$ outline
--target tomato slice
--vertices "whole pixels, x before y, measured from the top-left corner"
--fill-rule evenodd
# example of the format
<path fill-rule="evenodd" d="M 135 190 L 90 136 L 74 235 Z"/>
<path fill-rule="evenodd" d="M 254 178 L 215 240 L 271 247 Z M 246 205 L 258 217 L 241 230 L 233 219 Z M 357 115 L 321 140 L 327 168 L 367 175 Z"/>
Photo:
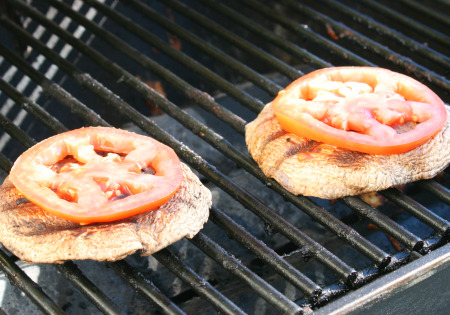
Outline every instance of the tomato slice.
<path fill-rule="evenodd" d="M 397 154 L 406 152 L 424 143 L 437 134 L 446 123 L 447 113 L 445 104 L 433 91 L 421 83 L 407 76 L 386 69 L 369 67 L 335 67 L 314 71 L 294 81 L 273 100 L 272 108 L 282 128 L 289 132 L 317 141 L 356 151 L 372 154 Z"/>
<path fill-rule="evenodd" d="M 13 184 L 25 197 L 45 210 L 65 219 L 83 224 L 114 221 L 157 208 L 168 201 L 181 185 L 183 175 L 180 161 L 172 149 L 154 139 L 123 130 L 104 127 L 89 127 L 74 130 L 51 137 L 37 144 L 22 154 L 13 165 L 9 177 Z"/>

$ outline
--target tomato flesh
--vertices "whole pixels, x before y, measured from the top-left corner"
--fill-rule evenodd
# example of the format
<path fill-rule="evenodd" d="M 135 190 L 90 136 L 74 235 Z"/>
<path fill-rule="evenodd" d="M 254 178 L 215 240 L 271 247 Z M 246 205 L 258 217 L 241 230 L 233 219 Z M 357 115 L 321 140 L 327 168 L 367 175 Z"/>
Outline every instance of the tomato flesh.
<path fill-rule="evenodd" d="M 447 115 L 445 104 L 435 93 L 421 83 L 407 76 L 384 69 L 367 67 L 338 67 L 318 70 L 299 78 L 278 94 L 272 103 L 272 107 L 282 128 L 289 132 L 317 141 L 356 151 L 373 154 L 396 154 L 406 152 L 424 143 L 437 134 L 446 123 Z"/>
<path fill-rule="evenodd" d="M 60 217 L 83 224 L 114 221 L 157 208 L 168 201 L 181 185 L 183 175 L 180 162 L 173 150 L 151 138 L 118 129 L 101 127 L 90 127 L 70 131 L 44 140 L 23 153 L 11 168 L 10 179 L 17 189 L 28 199 L 42 208 Z"/>

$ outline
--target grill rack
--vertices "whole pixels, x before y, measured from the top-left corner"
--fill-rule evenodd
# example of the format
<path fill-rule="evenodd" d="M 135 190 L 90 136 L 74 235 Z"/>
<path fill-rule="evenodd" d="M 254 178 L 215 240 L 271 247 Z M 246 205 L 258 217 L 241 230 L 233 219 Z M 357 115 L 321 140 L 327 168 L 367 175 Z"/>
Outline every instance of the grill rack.
<path fill-rule="evenodd" d="M 329 287 L 322 288 L 282 259 L 276 252 L 246 231 L 218 208 L 211 208 L 211 220 L 240 242 L 259 258 L 279 272 L 298 289 L 305 294 L 305 300 L 294 303 L 270 285 L 204 234 L 200 232 L 191 242 L 219 263 L 227 261 L 228 270 L 238 277 L 281 312 L 296 313 L 308 313 L 310 309 L 322 305 L 332 298 L 359 287 L 387 272 L 398 268 L 409 261 L 420 257 L 448 242 L 450 224 L 396 189 L 383 191 L 384 196 L 436 230 L 436 234 L 423 238 L 418 237 L 357 197 L 347 197 L 339 200 L 359 216 L 375 224 L 402 243 L 406 249 L 393 255 L 385 252 L 309 198 L 293 196 L 272 180 L 266 178 L 251 159 L 215 132 L 193 118 L 176 105 L 153 90 L 133 75 L 67 32 L 22 1 L 11 0 L 5 2 L 39 23 L 103 67 L 147 100 L 157 105 L 194 133 L 336 235 L 374 262 L 370 267 L 357 271 L 242 188 L 196 153 L 156 126 L 153 122 L 88 74 L 83 72 L 35 39 L 6 15 L 1 16 L 0 23 L 5 28 L 55 64 L 82 87 L 98 96 L 151 136 L 171 146 L 184 161 L 251 211 L 301 249 L 305 257 L 313 257 L 336 274 L 341 281 Z M 189 99 L 220 118 L 240 134 L 244 132 L 245 120 L 222 107 L 211 97 L 145 56 L 59 1 L 46 1 L 59 11 L 82 25 L 97 37 L 108 42 L 127 56 L 175 86 Z M 86 3 L 137 35 L 150 40 L 151 44 L 185 66 L 205 77 L 220 89 L 254 112 L 258 112 L 265 103 L 248 94 L 138 26 L 100 2 L 87 0 Z M 197 38 L 140 2 L 128 1 L 127 3 L 184 40 L 223 62 L 272 96 L 282 88 L 260 74 Z M 0 45 L 0 54 L 42 87 L 45 94 L 57 100 L 90 125 L 110 125 L 97 113 L 40 73 L 4 45 Z M 182 262 L 167 248 L 153 255 L 158 261 L 181 278 L 198 294 L 220 311 L 226 313 L 238 313 L 242 310 Z M 260 58 L 289 78 L 294 79 L 304 73 L 220 27 L 178 1 L 163 1 L 167 6 L 209 28 L 256 58 Z M 352 64 L 375 65 L 370 62 L 305 27 L 280 17 L 256 1 L 243 1 L 252 9 L 313 40 L 315 44 L 331 50 Z M 140 276 L 133 267 L 123 261 L 107 264 L 165 313 L 182 313 L 179 307 L 157 289 L 154 284 Z M 1 251 L 1 267 L 15 285 L 19 286 L 45 313 L 58 313 L 62 310 L 18 268 L 13 258 Z M 70 262 L 55 267 L 104 313 L 116 313 L 113 302 L 82 274 L 74 263 Z M 64 125 L 1 79 L 0 87 L 4 93 L 44 123 L 56 134 L 68 129 Z M 414 74 L 438 89 L 448 89 L 448 79 L 397 54 L 394 59 L 392 52 L 385 48 L 380 55 L 407 72 L 414 68 Z M 296 53 L 318 67 L 332 65 L 295 45 L 278 40 L 263 28 L 253 25 L 253 31 Z M 4 116 L 0 116 L 3 130 L 26 148 L 34 144 L 34 140 Z M 307 6 L 291 1 L 286 1 L 286 6 L 320 18 L 321 23 L 330 24 L 333 29 L 340 27 L 349 28 L 335 23 Z M 420 185 L 448 203 L 450 195 L 447 188 L 433 181 L 422 181 Z M 200 1 L 206 5 L 213 5 L 235 21 L 243 21 L 237 13 L 214 1 Z M 423 45 L 414 43 L 422 50 L 435 56 L 435 62 L 448 65 L 448 58 Z M 0 161 L 3 170 L 8 172 L 11 165 L 10 159 L 2 153 Z M 352 30 L 351 40 L 366 45 L 365 37 Z M 374 54 L 380 47 L 371 45 L 366 47 Z M 439 41 L 446 43 L 444 34 Z"/>

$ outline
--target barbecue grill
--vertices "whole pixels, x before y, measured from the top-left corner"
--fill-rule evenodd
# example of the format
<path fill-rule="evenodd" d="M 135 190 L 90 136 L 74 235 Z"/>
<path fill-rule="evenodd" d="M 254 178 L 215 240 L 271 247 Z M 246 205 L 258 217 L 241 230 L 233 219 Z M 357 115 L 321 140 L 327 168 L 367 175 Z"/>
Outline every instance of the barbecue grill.
<path fill-rule="evenodd" d="M 9 282 L 3 281 L 2 310 L 7 313 L 21 312 L 135 314 L 148 313 L 195 314 L 354 313 L 445 313 L 449 301 L 450 233 L 450 181 L 448 169 L 435 178 L 383 191 L 374 198 L 382 204 L 375 204 L 364 196 L 347 197 L 331 201 L 292 195 L 274 181 L 265 177 L 247 153 L 244 140 L 244 126 L 289 82 L 315 69 L 332 66 L 353 65 L 379 66 L 407 74 L 428 85 L 448 104 L 449 98 L 450 41 L 448 35 L 450 4 L 446 1 L 327 1 L 263 1 L 251 0 L 222 2 L 213 0 L 181 1 L 95 0 L 73 1 L 41 0 L 2 0 L 0 22 L 0 103 L 1 113 L 0 164 L 4 178 L 19 154 L 36 142 L 54 134 L 88 125 L 114 126 L 147 134 L 172 147 L 211 190 L 214 198 L 209 221 L 201 232 L 191 240 L 184 239 L 148 257 L 133 255 L 117 262 L 71 261 L 61 265 L 24 264 L 4 248 L 0 249 L 0 266 Z"/>

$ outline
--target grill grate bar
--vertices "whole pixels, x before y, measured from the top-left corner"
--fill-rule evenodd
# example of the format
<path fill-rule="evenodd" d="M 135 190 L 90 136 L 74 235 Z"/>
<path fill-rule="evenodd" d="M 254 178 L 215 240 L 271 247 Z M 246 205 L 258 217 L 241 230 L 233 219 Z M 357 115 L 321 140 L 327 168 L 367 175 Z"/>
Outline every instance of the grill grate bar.
<path fill-rule="evenodd" d="M 67 131 L 67 128 L 51 115 L 41 107 L 26 97 L 2 79 L 0 77 L 0 90 L 2 91 L 29 113 L 35 117 L 56 133 Z"/>
<path fill-rule="evenodd" d="M 373 40 L 361 34 L 354 29 L 351 29 L 341 23 L 337 22 L 313 9 L 308 7 L 305 5 L 301 5 L 291 0 L 284 0 L 288 2 L 289 7 L 301 13 L 306 14 L 319 21 L 323 24 L 327 24 L 340 33 L 345 34 L 345 37 L 351 39 L 353 43 L 359 45 L 363 48 L 369 50 L 373 53 L 381 55 L 386 60 L 400 66 L 408 72 L 412 72 L 417 78 L 424 79 L 437 86 L 446 89 L 450 89 L 450 82 L 444 77 L 439 75 L 404 56 L 393 51 L 385 46 L 380 44 Z"/>
<path fill-rule="evenodd" d="M 446 15 L 439 12 L 431 9 L 422 4 L 415 1 L 410 1 L 400 0 L 403 4 L 409 6 L 413 8 L 417 11 L 425 14 L 431 17 L 436 20 L 441 24 L 443 24 L 442 27 L 447 26 L 445 27 L 450 27 L 450 21 Z"/>
<path fill-rule="evenodd" d="M 60 86 L 52 82 L 26 62 L 0 43 L 0 52 L 3 57 L 22 70 L 21 71 L 27 75 L 37 83 L 39 84 L 48 97 L 52 97 L 59 101 L 62 104 L 66 106 L 75 114 L 82 118 L 88 123 L 92 125 L 100 125 L 107 126 L 108 124 L 100 116 L 78 100 L 72 96 Z M 12 21 L 0 15 L 0 24 L 1 24 L 9 28 L 17 35 L 29 42 L 30 44 L 35 45 L 46 52 L 49 56 L 57 56 L 61 61 L 61 58 L 55 53 L 18 26 Z"/>
<path fill-rule="evenodd" d="M 153 254 L 155 258 L 190 286 L 193 290 L 206 299 L 221 312 L 228 314 L 245 314 L 243 311 L 219 292 L 206 281 L 200 277 L 191 269 L 185 265 L 172 253 L 167 249 L 163 249 Z"/>
<path fill-rule="evenodd" d="M 321 292 L 321 288 L 307 277 L 301 273 L 284 260 L 274 251 L 268 247 L 261 241 L 256 238 L 224 213 L 214 206 L 210 209 L 211 220 L 229 233 L 233 238 L 239 242 L 282 275 L 299 289 L 313 299 L 317 298 Z"/>
<path fill-rule="evenodd" d="M 349 282 L 353 282 L 355 278 L 356 274 L 355 270 L 342 261 L 293 225 L 267 207 L 254 197 L 247 194 L 239 187 L 225 178 L 217 178 L 218 174 L 214 172 L 212 178 L 219 186 L 230 194 L 238 201 L 261 218 L 268 224 L 281 233 L 298 246 L 305 249 L 312 256 L 317 258 L 322 263 L 339 275 L 339 277 Z"/>
<path fill-rule="evenodd" d="M 18 267 L 10 257 L 0 248 L 0 268 L 8 278 L 12 284 L 16 285 L 20 289 L 39 307 L 44 314 L 50 314 L 54 315 L 59 314 L 65 314 L 62 310 L 47 294 L 43 292 L 41 288 L 29 278 L 27 274 Z"/>
<path fill-rule="evenodd" d="M 281 87 L 245 65 L 211 45 L 207 43 L 188 31 L 165 18 L 143 3 L 134 0 L 124 1 L 125 5 L 131 6 L 172 33 L 175 34 L 192 45 L 198 48 L 203 52 L 213 57 L 225 65 L 231 68 L 251 82 L 265 91 L 272 95 L 276 95 L 281 88 Z"/>
<path fill-rule="evenodd" d="M 201 232 L 200 232 L 190 241 L 192 242 L 214 260 L 225 268 L 225 269 L 241 279 L 262 296 L 266 300 L 280 311 L 289 314 L 304 314 L 302 308 L 290 300 L 263 280 L 242 264 L 239 260 L 235 258 Z"/>
<path fill-rule="evenodd" d="M 186 16 L 193 20 L 196 23 L 201 25 L 207 29 L 211 30 L 213 33 L 222 37 L 228 41 L 233 45 L 242 49 L 246 52 L 250 54 L 271 66 L 277 71 L 285 75 L 293 81 L 304 74 L 302 72 L 289 65 L 270 54 L 260 49 L 247 41 L 228 31 L 208 18 L 185 5 L 175 0 L 163 0 L 162 2 L 170 6 L 181 14 Z"/>
<path fill-rule="evenodd" d="M 26 133 L 21 129 L 17 127 L 14 123 L 2 114 L 0 114 L 0 125 L 2 129 L 8 133 L 17 141 L 25 147 L 27 147 L 31 146 L 35 144 L 35 141 Z"/>
<path fill-rule="evenodd" d="M 417 218 L 436 230 L 436 231 L 442 235 L 449 236 L 450 234 L 450 223 L 447 221 L 436 215 L 425 207 L 411 198 L 403 194 L 397 189 L 393 188 L 379 192 L 384 196 L 398 205 L 402 207 L 408 211 Z"/>
<path fill-rule="evenodd" d="M 394 40 L 403 46 L 407 45 L 408 49 L 412 52 L 420 54 L 429 60 L 432 60 L 436 63 L 444 67 L 450 67 L 450 58 L 447 56 L 411 38 L 406 36 L 401 33 L 378 22 L 372 18 L 348 6 L 336 1 L 326 0 L 321 0 L 324 4 L 348 15 L 359 22 L 364 24 L 367 28 L 376 30 L 381 34 L 388 36 L 390 40 Z"/>
<path fill-rule="evenodd" d="M 393 237 L 405 245 L 408 249 L 416 251 L 420 251 L 424 245 L 424 242 L 418 237 L 401 226 L 397 223 L 378 211 L 373 207 L 369 205 L 362 200 L 358 197 L 344 197 L 339 200 L 349 207 L 358 214 L 365 218 L 369 220 L 385 232 Z"/>
<path fill-rule="evenodd" d="M 318 306 L 326 304 L 329 300 L 337 297 L 345 293 L 346 288 L 342 284 L 338 283 L 323 288 L 322 294 L 319 299 L 316 303 Z M 411 252 L 408 250 L 404 250 L 397 253 L 392 257 L 392 262 L 390 266 L 392 270 L 406 264 L 407 262 L 421 257 L 419 253 L 415 252 Z M 361 278 L 356 283 L 355 288 L 359 287 L 367 283 L 376 278 L 381 270 L 375 267 L 370 266 L 370 267 L 362 269 L 359 273 L 358 277 Z M 301 301 L 297 301 L 301 306 L 308 303 L 309 301 L 303 300 Z"/>
<path fill-rule="evenodd" d="M 400 13 L 385 6 L 370 0 L 363 0 L 362 3 L 367 6 L 372 8 L 378 12 L 382 13 L 385 16 L 393 19 L 400 22 L 408 27 L 408 28 L 426 36 L 427 38 L 435 41 L 445 46 L 450 46 L 450 36 L 446 35 L 435 29 L 429 27 Z"/>
<path fill-rule="evenodd" d="M 348 243 L 377 264 L 380 268 L 384 268 L 390 263 L 391 259 L 388 254 L 362 236 L 352 228 L 345 224 L 323 208 L 319 206 L 309 199 L 302 196 L 296 196 L 288 192 L 280 185 L 274 181 L 271 186 L 275 191 L 279 191 L 280 193 L 285 194 L 285 198 L 301 209 L 312 218 L 335 233 L 339 237 Z"/>
<path fill-rule="evenodd" d="M 450 204 L 450 190 L 447 188 L 441 185 L 433 180 L 422 180 L 424 181 L 419 181 L 417 184 L 428 191 L 434 194 L 443 201 L 447 203 L 448 204 Z"/>
<path fill-rule="evenodd" d="M 116 305 L 112 300 L 108 297 L 85 276 L 77 266 L 74 262 L 69 261 L 62 264 L 56 264 L 55 268 L 62 274 L 81 292 L 101 311 L 105 314 L 120 314 Z"/>
<path fill-rule="evenodd" d="M 6 174 L 9 174 L 11 168 L 13 164 L 3 153 L 0 153 L 0 169 L 4 170 Z"/>
<path fill-rule="evenodd" d="M 229 8 L 222 3 L 216 0 L 199 0 L 204 4 L 216 10 L 233 21 L 235 23 L 242 25 L 245 29 L 254 33 L 257 37 L 264 38 L 268 42 L 282 48 L 287 52 L 294 56 L 301 58 L 303 60 L 318 66 L 325 67 L 331 67 L 332 64 L 310 53 L 306 50 L 290 42 L 271 32 L 254 22 L 248 19 L 243 15 Z"/>
<path fill-rule="evenodd" d="M 185 314 L 181 309 L 166 296 L 160 292 L 160 291 L 149 279 L 145 278 L 135 269 L 123 260 L 111 263 L 107 263 L 107 266 L 111 267 L 118 274 L 131 285 L 134 289 L 140 293 L 151 302 L 160 310 L 166 314 L 174 315 L 178 315 Z"/>
<path fill-rule="evenodd" d="M 228 193 L 261 218 L 278 229 L 284 235 L 300 247 L 305 247 L 316 257 L 335 272 L 342 278 L 351 282 L 356 276 L 356 271 L 321 246 L 273 211 L 257 199 L 249 194 L 201 158 L 191 151 L 186 151 L 185 147 L 171 137 L 163 140 L 159 128 L 154 126 L 152 122 L 129 105 L 118 98 L 100 84 L 85 74 L 80 74 L 76 68 L 57 55 L 48 53 L 47 49 L 40 49 L 41 44 L 35 46 L 46 55 L 51 55 L 51 60 L 57 60 L 58 65 L 76 79 L 77 83 L 104 98 L 107 104 L 116 106 L 116 108 L 143 130 L 151 134 L 156 138 L 174 148 L 178 155 L 184 158 L 206 176 L 217 184 Z M 210 134 L 215 135 L 212 131 L 204 126 L 173 104 L 132 75 L 77 40 L 58 27 L 53 30 L 60 35 L 67 35 L 77 47 L 82 49 L 85 54 L 91 57 L 109 71 L 113 73 L 125 83 L 129 85 L 149 100 L 165 110 L 168 114 L 172 115 L 185 125 L 194 124 L 190 129 L 197 131 L 202 138 Z M 228 145 L 219 135 L 215 141 L 211 141 L 212 146 L 217 147 L 218 143 Z M 29 40 L 30 45 L 34 45 L 34 41 Z"/>
<path fill-rule="evenodd" d="M 270 8 L 260 2 L 253 0 L 244 0 L 239 1 L 252 9 L 260 13 L 264 16 L 276 22 L 284 27 L 309 39 L 320 45 L 323 49 L 331 54 L 337 55 L 348 63 L 354 65 L 366 65 L 375 66 L 374 64 L 346 49 L 328 40 L 310 29 L 309 27 L 298 24 L 275 12 Z"/>
<path fill-rule="evenodd" d="M 188 98 L 192 99 L 203 108 L 214 114 L 219 118 L 227 123 L 237 131 L 243 134 L 246 121 L 219 105 L 207 94 L 193 87 L 166 69 L 139 52 L 111 33 L 106 31 L 81 15 L 63 3 L 56 1 L 49 1 L 60 10 L 81 23 L 98 36 L 146 68 L 154 72 L 161 77 L 171 83 Z M 130 21 L 115 11 L 97 1 L 85 1 L 88 3 L 92 3 L 96 9 L 100 10 L 114 20 L 118 20 L 121 25 L 131 30 L 137 35 L 161 51 L 166 52 L 184 65 L 198 72 L 203 76 L 209 79 L 229 93 L 242 103 L 255 110 L 261 109 L 262 105 L 260 101 L 241 90 L 208 69 L 198 64 L 192 59 L 183 54 L 174 48 L 168 45 L 141 27 Z"/>

